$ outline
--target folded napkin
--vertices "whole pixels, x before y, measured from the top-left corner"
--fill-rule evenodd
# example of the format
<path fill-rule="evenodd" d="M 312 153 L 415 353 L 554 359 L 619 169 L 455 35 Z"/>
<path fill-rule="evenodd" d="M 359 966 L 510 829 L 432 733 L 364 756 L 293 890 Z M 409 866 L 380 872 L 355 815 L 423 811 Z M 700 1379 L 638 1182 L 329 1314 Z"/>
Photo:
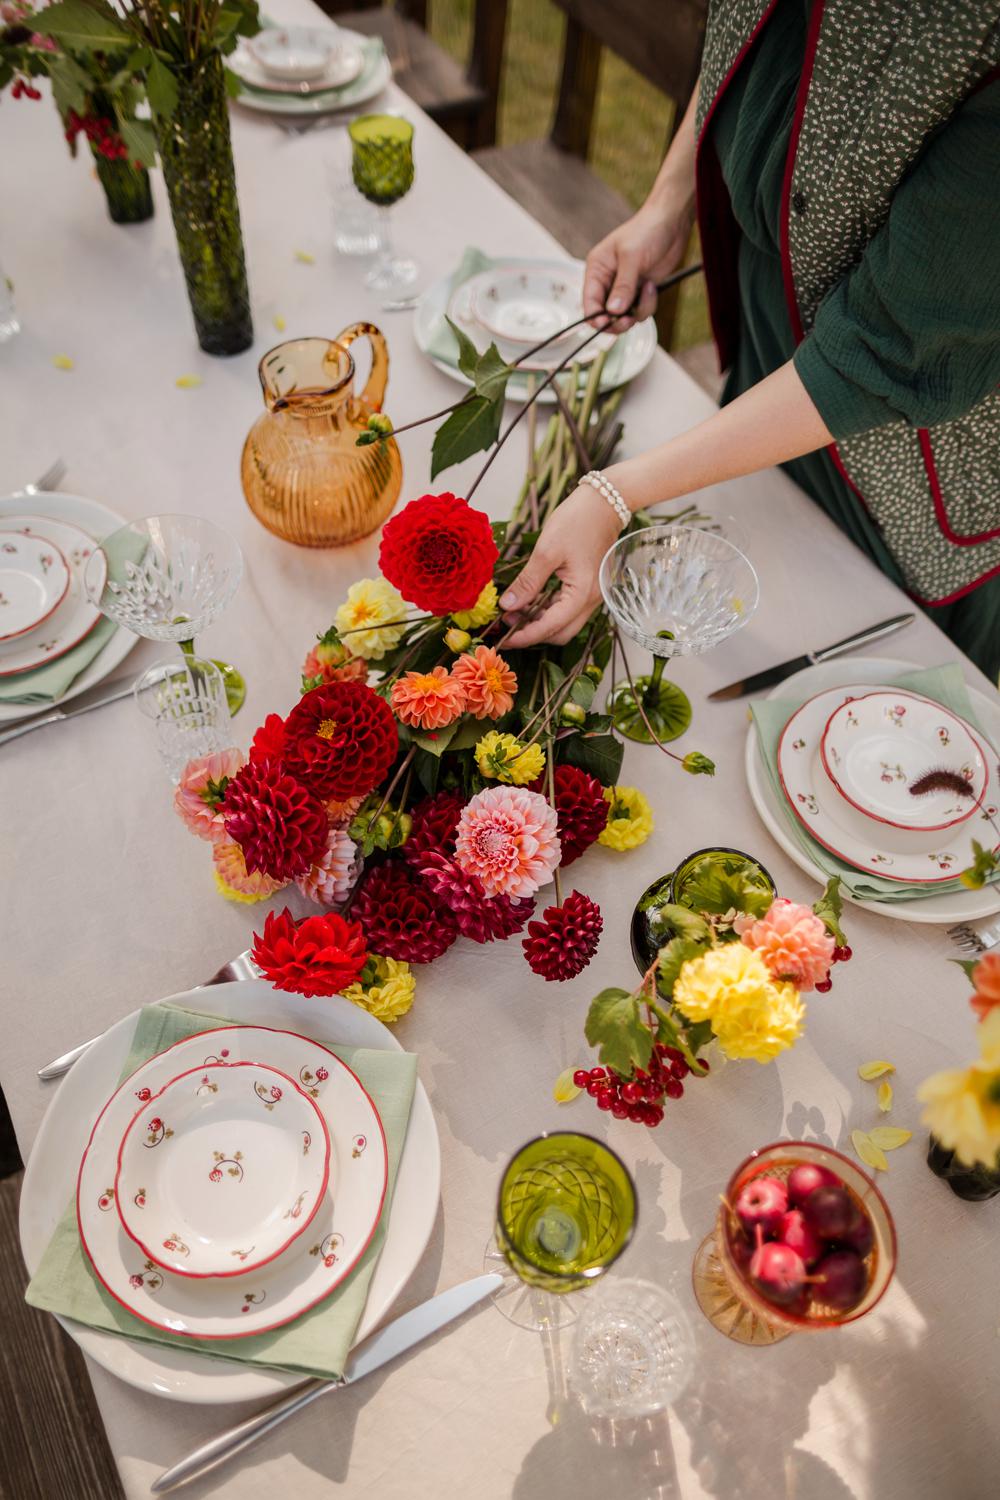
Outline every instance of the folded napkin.
<path fill-rule="evenodd" d="M 68 1206 L 27 1289 L 26 1298 L 34 1306 L 104 1331 L 151 1343 L 185 1348 L 205 1355 L 285 1370 L 304 1376 L 335 1379 L 341 1375 L 363 1312 L 371 1279 L 384 1240 L 399 1161 L 406 1133 L 416 1080 L 416 1057 L 410 1054 L 353 1047 L 330 1047 L 357 1075 L 377 1106 L 385 1132 L 388 1155 L 388 1184 L 380 1222 L 370 1244 L 355 1269 L 323 1302 L 287 1325 L 272 1332 L 231 1341 L 194 1339 L 167 1334 L 138 1320 L 111 1297 L 99 1283 L 81 1247 L 76 1220 L 75 1200 Z M 141 1012 L 122 1079 L 153 1056 L 186 1037 L 216 1027 L 241 1023 L 164 1004 L 145 1007 Z"/>
<path fill-rule="evenodd" d="M 750 706 L 761 752 L 788 830 L 810 860 L 830 876 L 839 875 L 847 891 L 859 901 L 902 902 L 919 900 L 930 896 L 951 894 L 965 889 L 957 878 L 942 882 L 903 885 L 848 866 L 812 839 L 787 804 L 777 771 L 777 747 L 782 732 L 791 714 L 815 692 L 812 685 L 794 697 L 753 701 Z M 911 671 L 895 677 L 888 685 L 911 690 L 946 706 L 983 735 L 975 714 L 960 667 L 952 663 L 945 666 Z M 968 830 L 970 864 L 972 859 L 971 839 L 978 836 L 982 842 L 981 824 L 971 818 Z"/>
<path fill-rule="evenodd" d="M 62 698 L 75 681 L 105 647 L 118 628 L 112 620 L 102 617 L 86 637 L 77 645 L 56 660 L 30 671 L 0 679 L 0 702 L 12 704 L 34 704 L 44 706 Z"/>
<path fill-rule="evenodd" d="M 449 278 L 446 301 L 450 301 L 455 290 L 474 276 L 505 262 L 505 258 L 494 259 L 473 246 L 465 250 L 457 267 Z M 433 327 L 425 347 L 425 353 L 457 368 L 458 349 L 455 338 L 442 312 Z M 604 366 L 601 385 L 603 390 L 611 389 L 620 379 L 626 353 L 626 335 L 617 339 L 609 352 Z"/>

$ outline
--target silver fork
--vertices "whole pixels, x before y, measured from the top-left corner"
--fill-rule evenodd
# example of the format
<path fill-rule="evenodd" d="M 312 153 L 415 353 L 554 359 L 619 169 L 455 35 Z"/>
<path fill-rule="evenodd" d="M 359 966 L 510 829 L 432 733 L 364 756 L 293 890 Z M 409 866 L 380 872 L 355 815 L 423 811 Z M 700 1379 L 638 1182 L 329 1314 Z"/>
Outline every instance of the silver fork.
<path fill-rule="evenodd" d="M 212 977 L 196 988 L 206 988 L 217 984 L 260 977 L 261 972 L 252 959 L 248 949 L 221 967 Z M 64 1075 L 92 1044 L 100 1038 L 103 1032 L 72 1048 L 37 1071 L 37 1075 L 41 1081 L 49 1081 Z"/>
<path fill-rule="evenodd" d="M 25 485 L 21 493 L 28 495 L 34 495 L 40 492 L 53 490 L 57 488 L 67 471 L 67 465 L 60 457 L 36 480 Z"/>
<path fill-rule="evenodd" d="M 966 923 L 960 923 L 948 929 L 948 935 L 956 947 L 967 956 L 981 954 L 1000 944 L 1000 919 L 995 919 L 986 925 L 977 929 Z"/>

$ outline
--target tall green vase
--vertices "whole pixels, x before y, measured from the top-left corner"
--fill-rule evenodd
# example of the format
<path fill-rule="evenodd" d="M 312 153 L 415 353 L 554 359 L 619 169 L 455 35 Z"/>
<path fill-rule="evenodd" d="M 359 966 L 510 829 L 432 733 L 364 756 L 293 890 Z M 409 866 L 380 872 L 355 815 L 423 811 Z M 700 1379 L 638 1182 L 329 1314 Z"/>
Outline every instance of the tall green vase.
<path fill-rule="evenodd" d="M 201 348 L 212 355 L 232 355 L 247 349 L 254 340 L 230 135 L 222 58 L 215 53 L 178 75 L 178 103 L 170 120 L 157 120 L 158 147 L 196 331 Z"/>

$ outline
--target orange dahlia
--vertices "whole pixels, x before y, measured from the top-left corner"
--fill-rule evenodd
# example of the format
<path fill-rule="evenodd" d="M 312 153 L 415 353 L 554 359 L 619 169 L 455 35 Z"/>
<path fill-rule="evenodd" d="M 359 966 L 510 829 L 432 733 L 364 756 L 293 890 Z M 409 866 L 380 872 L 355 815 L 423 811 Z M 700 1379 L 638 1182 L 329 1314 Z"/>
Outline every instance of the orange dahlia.
<path fill-rule="evenodd" d="M 429 673 L 409 671 L 393 685 L 391 696 L 391 707 L 401 721 L 409 727 L 427 731 L 439 730 L 451 724 L 463 712 L 465 705 L 465 694 L 462 684 L 442 666 L 435 666 Z"/>
<path fill-rule="evenodd" d="M 480 645 L 473 651 L 460 656 L 453 666 L 452 675 L 463 687 L 466 699 L 466 709 L 477 719 L 499 719 L 513 707 L 517 686 L 517 676 L 499 653 L 491 647 Z"/>

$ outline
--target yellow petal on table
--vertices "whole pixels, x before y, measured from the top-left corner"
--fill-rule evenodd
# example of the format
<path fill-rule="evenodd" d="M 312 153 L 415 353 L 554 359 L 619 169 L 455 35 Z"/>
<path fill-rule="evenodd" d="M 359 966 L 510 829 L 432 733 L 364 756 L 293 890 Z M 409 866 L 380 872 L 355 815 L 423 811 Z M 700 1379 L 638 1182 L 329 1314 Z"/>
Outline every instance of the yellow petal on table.
<path fill-rule="evenodd" d="M 877 1093 L 877 1101 L 880 1112 L 885 1113 L 889 1112 L 892 1106 L 893 1094 L 892 1085 L 885 1079 L 879 1086 Z"/>
<path fill-rule="evenodd" d="M 74 360 L 66 354 L 56 354 L 52 360 L 52 364 L 58 369 L 66 371 L 70 371 L 74 369 Z"/>
<path fill-rule="evenodd" d="M 203 382 L 200 376 L 193 374 L 187 374 L 177 378 L 175 382 L 176 387 L 183 389 L 192 389 L 201 386 Z"/>
<path fill-rule="evenodd" d="M 285 318 L 280 315 L 275 315 L 273 319 L 273 326 L 277 331 L 282 332 L 286 330 L 287 324 Z"/>
<path fill-rule="evenodd" d="M 861 1065 L 858 1070 L 859 1077 L 866 1081 L 872 1081 L 895 1071 L 895 1065 L 886 1061 L 877 1060 Z"/>
<path fill-rule="evenodd" d="M 851 1135 L 852 1146 L 860 1159 L 867 1165 L 877 1170 L 888 1171 L 889 1164 L 884 1152 L 871 1138 L 867 1133 L 860 1130 L 854 1130 Z"/>
<path fill-rule="evenodd" d="M 563 1071 L 556 1080 L 553 1087 L 553 1097 L 557 1103 L 570 1102 L 580 1094 L 581 1090 L 573 1081 L 573 1073 L 578 1070 L 572 1066 Z"/>
<path fill-rule="evenodd" d="M 890 1126 L 880 1126 L 872 1130 L 869 1134 L 869 1138 L 876 1147 L 883 1151 L 889 1151 L 897 1149 L 911 1139 L 912 1131 Z"/>
<path fill-rule="evenodd" d="M 309 252 L 299 249 L 294 252 L 295 258 L 298 262 L 308 265 L 315 265 L 315 256 Z"/>

